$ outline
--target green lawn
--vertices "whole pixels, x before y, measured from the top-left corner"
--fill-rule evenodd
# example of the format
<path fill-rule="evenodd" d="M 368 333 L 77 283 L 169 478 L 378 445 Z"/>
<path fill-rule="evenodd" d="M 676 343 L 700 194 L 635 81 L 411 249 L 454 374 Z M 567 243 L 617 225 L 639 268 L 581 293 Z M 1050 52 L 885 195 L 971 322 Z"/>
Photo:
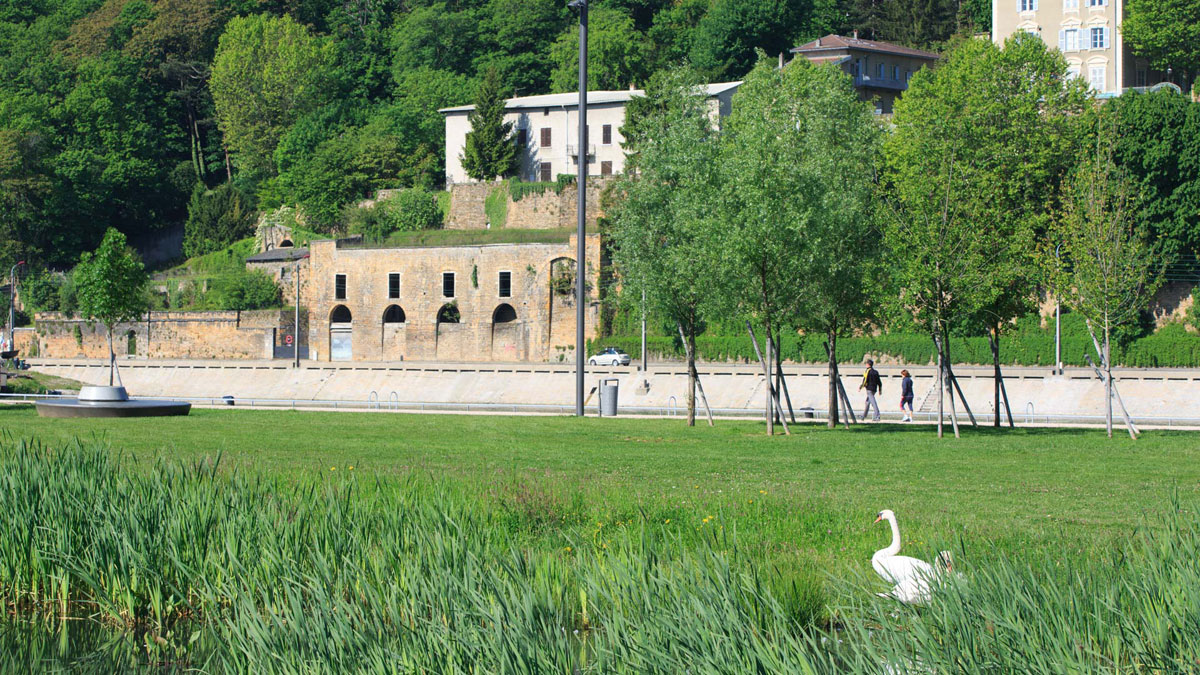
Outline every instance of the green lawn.
<path fill-rule="evenodd" d="M 459 485 L 541 524 L 535 538 L 553 540 L 583 526 L 627 527 L 644 520 L 665 521 L 682 529 L 724 527 L 737 531 L 743 545 L 776 562 L 809 570 L 869 569 L 870 553 L 888 543 L 885 527 L 871 525 L 876 511 L 889 507 L 898 514 L 908 553 L 928 557 L 938 547 L 952 545 L 983 556 L 994 546 L 1004 550 L 1045 549 L 1073 552 L 1109 548 L 1146 520 L 1159 517 L 1176 491 L 1187 501 L 1200 489 L 1200 435 L 1184 432 L 1148 432 L 1136 443 L 1123 436 L 1109 440 L 1096 430 L 965 430 L 963 439 L 936 440 L 931 427 L 869 426 L 831 432 L 814 425 L 800 426 L 791 437 L 766 438 L 759 422 L 721 422 L 713 429 L 664 420 L 252 411 L 196 410 L 187 419 L 55 420 L 38 418 L 31 408 L 0 407 L 0 427 L 13 438 L 35 437 L 48 442 L 99 436 L 146 462 L 158 457 L 186 459 L 221 454 L 225 470 L 270 473 L 303 483 L 339 471 L 386 479 L 416 474 Z"/>

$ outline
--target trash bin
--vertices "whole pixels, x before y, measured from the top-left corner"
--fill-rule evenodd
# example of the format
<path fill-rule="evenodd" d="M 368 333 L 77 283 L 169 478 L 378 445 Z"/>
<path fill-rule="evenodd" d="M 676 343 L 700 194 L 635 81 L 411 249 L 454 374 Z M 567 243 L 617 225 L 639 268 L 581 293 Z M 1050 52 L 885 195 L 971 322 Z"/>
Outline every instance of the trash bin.
<path fill-rule="evenodd" d="M 600 396 L 600 416 L 616 416 L 617 410 L 619 380 L 617 378 L 601 379 L 599 390 Z"/>

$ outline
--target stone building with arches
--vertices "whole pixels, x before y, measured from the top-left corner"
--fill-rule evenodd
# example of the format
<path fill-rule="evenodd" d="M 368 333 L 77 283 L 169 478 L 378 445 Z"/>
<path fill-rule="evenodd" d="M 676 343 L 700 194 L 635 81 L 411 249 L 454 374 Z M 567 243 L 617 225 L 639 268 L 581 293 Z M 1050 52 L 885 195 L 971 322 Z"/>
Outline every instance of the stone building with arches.
<path fill-rule="evenodd" d="M 550 243 L 491 244 L 432 247 L 373 248 L 342 240 L 324 240 L 311 242 L 302 302 L 309 309 L 312 358 L 322 361 L 387 361 L 410 360 L 469 361 L 549 361 L 573 359 L 576 315 L 574 294 L 576 238 L 572 235 L 569 240 Z M 594 338 L 599 315 L 598 288 L 600 252 L 599 235 L 587 235 L 587 260 L 584 277 L 589 298 L 585 311 L 585 333 Z"/>

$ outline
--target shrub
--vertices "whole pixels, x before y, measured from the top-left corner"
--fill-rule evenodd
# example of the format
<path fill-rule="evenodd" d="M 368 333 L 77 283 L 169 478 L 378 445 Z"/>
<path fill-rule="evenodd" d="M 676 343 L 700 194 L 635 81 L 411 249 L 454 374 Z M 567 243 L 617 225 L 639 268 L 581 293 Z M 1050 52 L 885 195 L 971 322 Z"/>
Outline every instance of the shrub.
<path fill-rule="evenodd" d="M 220 304 L 222 309 L 235 310 L 249 310 L 274 308 L 282 306 L 279 289 L 273 280 L 264 273 L 257 271 L 246 271 L 248 272 L 227 277 L 220 282 L 215 290 L 213 301 Z"/>
<path fill-rule="evenodd" d="M 188 205 L 188 216 L 185 224 L 184 253 L 189 258 L 219 250 L 254 233 L 254 212 L 241 192 L 234 185 L 224 184 L 210 190 L 202 184 L 197 184 Z"/>
<path fill-rule="evenodd" d="M 415 231 L 440 228 L 442 224 L 442 212 L 434 195 L 424 188 L 410 188 L 402 191 L 385 205 L 394 231 Z"/>

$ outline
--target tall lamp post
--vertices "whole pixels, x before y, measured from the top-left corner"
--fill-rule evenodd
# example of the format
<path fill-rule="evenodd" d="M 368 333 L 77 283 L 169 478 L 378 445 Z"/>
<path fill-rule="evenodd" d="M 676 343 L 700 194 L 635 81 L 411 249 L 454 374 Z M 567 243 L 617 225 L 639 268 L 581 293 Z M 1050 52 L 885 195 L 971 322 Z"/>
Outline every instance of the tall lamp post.
<path fill-rule="evenodd" d="M 577 312 L 576 355 L 576 416 L 584 416 L 584 393 L 585 331 L 584 327 L 586 291 L 585 287 L 586 257 L 585 234 L 586 216 L 587 138 L 587 47 L 588 0 L 570 0 L 568 7 L 579 10 L 579 66 L 578 70 L 579 84 L 579 123 L 577 149 L 578 180 L 577 218 L 576 299 Z"/>
<path fill-rule="evenodd" d="M 9 327 L 8 344 L 8 350 L 13 350 L 15 343 L 15 301 L 16 279 L 16 270 L 21 266 L 25 265 L 25 261 L 19 261 L 10 268 L 10 302 L 8 322 Z"/>

